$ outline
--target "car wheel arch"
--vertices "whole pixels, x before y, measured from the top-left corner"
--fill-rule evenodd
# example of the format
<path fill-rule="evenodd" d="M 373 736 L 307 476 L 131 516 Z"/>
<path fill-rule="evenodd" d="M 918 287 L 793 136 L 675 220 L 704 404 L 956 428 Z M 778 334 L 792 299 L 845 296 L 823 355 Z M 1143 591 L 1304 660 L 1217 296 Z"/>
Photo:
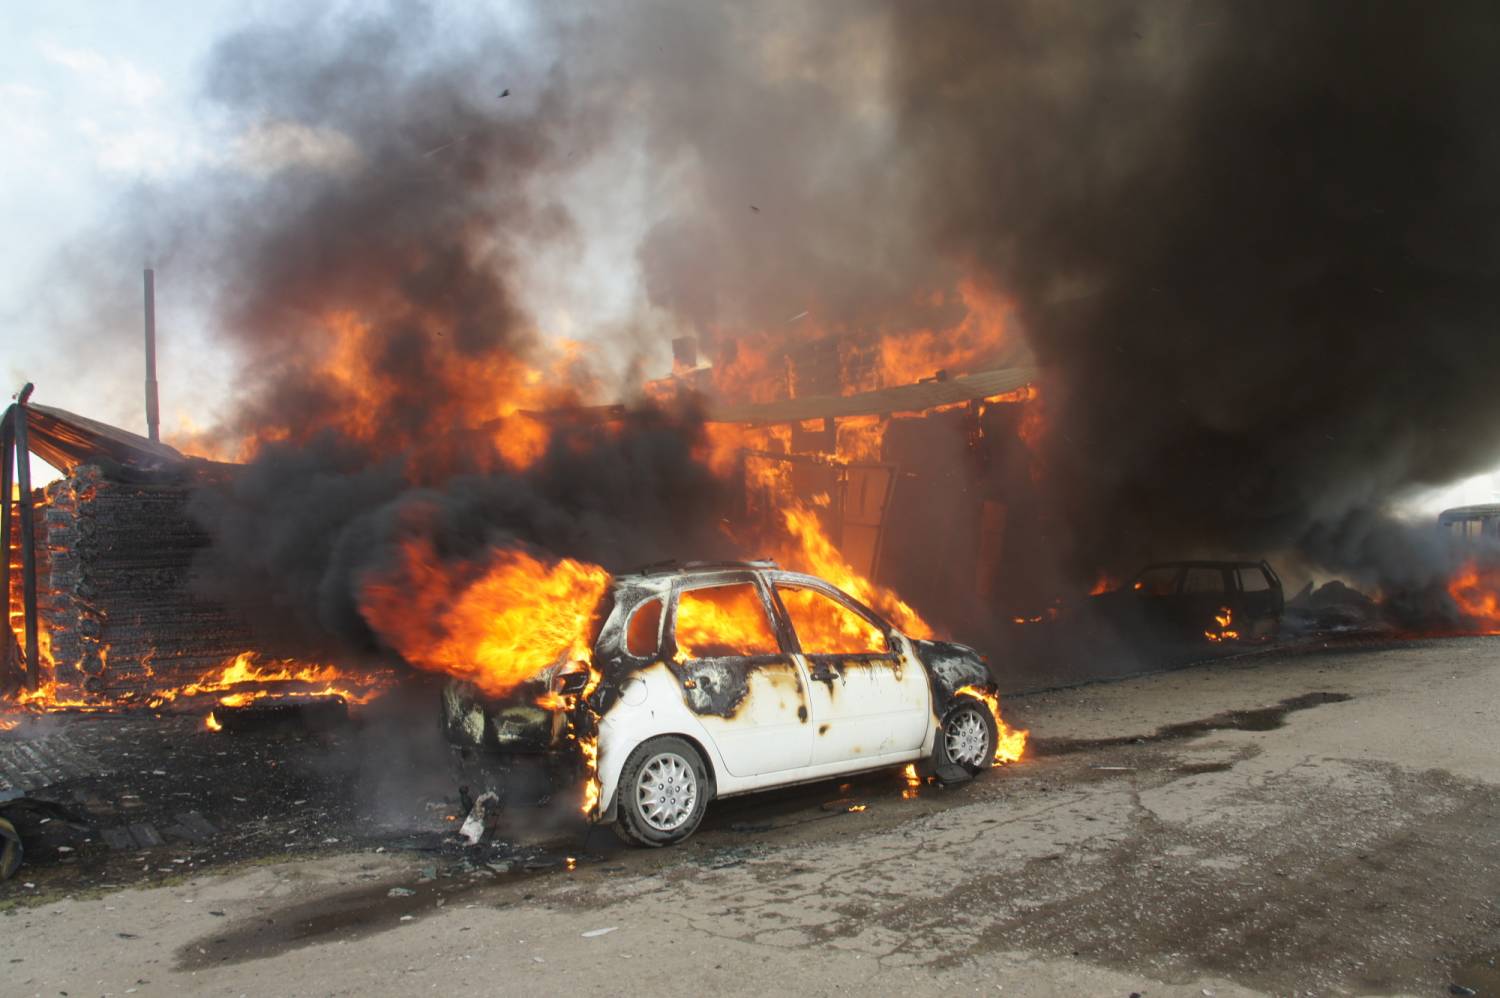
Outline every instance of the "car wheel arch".
<path fill-rule="evenodd" d="M 713 754 L 706 749 L 703 739 L 694 734 L 678 730 L 663 730 L 646 736 L 633 743 L 622 755 L 626 758 L 643 744 L 657 738 L 672 737 L 686 742 L 698 755 L 707 775 L 706 793 L 710 802 L 717 797 L 718 781 Z M 617 820 L 620 795 L 620 786 L 617 782 L 606 805 L 600 813 L 599 824 L 609 824 Z"/>

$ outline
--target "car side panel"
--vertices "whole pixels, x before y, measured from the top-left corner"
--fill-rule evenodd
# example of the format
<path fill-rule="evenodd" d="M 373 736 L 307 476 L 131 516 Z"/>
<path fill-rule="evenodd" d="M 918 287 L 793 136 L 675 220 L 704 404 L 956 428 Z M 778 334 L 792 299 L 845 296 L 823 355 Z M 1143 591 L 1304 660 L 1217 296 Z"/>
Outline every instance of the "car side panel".
<path fill-rule="evenodd" d="M 680 693 L 722 756 L 725 770 L 735 776 L 751 776 L 807 766 L 813 751 L 807 693 L 800 668 L 790 655 L 766 662 L 742 659 L 700 660 L 689 664 L 694 670 L 684 682 L 694 684 Z M 706 697 L 698 697 L 705 685 L 724 678 L 710 676 L 708 670 L 732 674 L 732 682 L 746 691 L 732 709 L 719 712 Z"/>
<path fill-rule="evenodd" d="M 640 686 L 628 686 L 600 722 L 598 769 L 600 783 L 599 814 L 606 814 L 622 789 L 619 785 L 620 773 L 629 754 L 646 740 L 661 735 L 685 736 L 702 746 L 715 777 L 716 796 L 724 797 L 899 765 L 924 758 L 931 753 L 936 726 L 928 722 L 919 746 L 914 749 L 739 777 L 727 770 L 713 734 L 705 726 L 703 718 L 687 708 L 679 691 L 677 679 L 664 663 L 657 663 L 636 673 L 629 682 Z"/>
<path fill-rule="evenodd" d="M 814 735 L 811 762 L 815 765 L 861 760 L 918 749 L 924 740 L 931 716 L 929 683 L 920 664 L 898 652 L 885 656 L 808 656 L 804 659 L 811 681 L 809 685 Z"/>
<path fill-rule="evenodd" d="M 685 735 L 703 747 L 721 790 L 727 779 L 732 781 L 714 739 L 703 725 L 702 718 L 687 707 L 681 694 L 678 679 L 664 663 L 658 662 L 633 674 L 623 685 L 620 695 L 599 722 L 597 773 L 600 784 L 600 814 L 614 801 L 621 771 L 631 752 L 650 738 L 662 735 Z"/>

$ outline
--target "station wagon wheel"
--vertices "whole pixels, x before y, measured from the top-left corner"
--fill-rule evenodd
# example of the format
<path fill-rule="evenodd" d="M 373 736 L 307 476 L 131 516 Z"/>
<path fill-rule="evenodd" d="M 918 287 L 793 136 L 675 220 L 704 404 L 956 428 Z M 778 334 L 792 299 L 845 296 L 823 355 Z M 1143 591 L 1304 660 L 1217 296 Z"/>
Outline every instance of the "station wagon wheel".
<path fill-rule="evenodd" d="M 944 717 L 937 735 L 934 753 L 935 770 L 940 778 L 946 781 L 965 779 L 992 766 L 996 750 L 997 734 L 994 719 L 987 707 L 978 700 L 965 696 L 957 699 Z"/>
<path fill-rule="evenodd" d="M 707 768 L 699 752 L 685 740 L 669 735 L 648 740 L 633 751 L 622 770 L 618 785 L 619 805 L 616 830 L 620 837 L 633 844 L 655 846 L 673 844 L 688 838 L 701 821 L 712 791 Z"/>

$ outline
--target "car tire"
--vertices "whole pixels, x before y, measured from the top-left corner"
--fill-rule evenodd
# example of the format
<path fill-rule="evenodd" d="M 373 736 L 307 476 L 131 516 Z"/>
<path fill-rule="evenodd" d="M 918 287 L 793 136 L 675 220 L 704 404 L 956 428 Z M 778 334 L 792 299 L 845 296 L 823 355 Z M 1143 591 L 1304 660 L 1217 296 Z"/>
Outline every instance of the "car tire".
<path fill-rule="evenodd" d="M 935 738 L 933 754 L 933 770 L 942 782 L 961 782 L 994 765 L 998 734 L 993 715 L 983 701 L 967 696 L 959 696 L 944 715 Z"/>
<path fill-rule="evenodd" d="M 712 785 L 705 762 L 696 748 L 683 739 L 671 736 L 660 736 L 644 742 L 631 753 L 622 769 L 616 792 L 619 800 L 614 828 L 619 837 L 632 845 L 658 847 L 675 844 L 688 838 L 700 824 L 712 792 Z"/>

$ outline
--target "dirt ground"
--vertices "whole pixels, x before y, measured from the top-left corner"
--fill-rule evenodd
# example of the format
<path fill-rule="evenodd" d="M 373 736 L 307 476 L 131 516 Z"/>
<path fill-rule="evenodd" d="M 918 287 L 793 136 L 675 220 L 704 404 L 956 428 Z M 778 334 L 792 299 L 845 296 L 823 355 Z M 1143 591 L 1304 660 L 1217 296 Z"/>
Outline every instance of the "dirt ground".
<path fill-rule="evenodd" d="M 1451 985 L 1500 994 L 1500 648 L 1500 639 L 1472 638 L 1255 655 L 1148 677 L 1008 699 L 1006 718 L 1034 731 L 1034 756 L 959 788 L 912 790 L 895 774 L 716 803 L 699 835 L 675 850 L 614 849 L 605 830 L 561 829 L 527 862 L 480 850 L 470 854 L 333 846 L 310 857 L 193 871 L 133 888 L 80 890 L 68 880 L 4 884 L 0 993 L 22 995 L 156 994 L 259 995 L 436 994 L 975 993 L 1021 995 L 1447 994 Z"/>

